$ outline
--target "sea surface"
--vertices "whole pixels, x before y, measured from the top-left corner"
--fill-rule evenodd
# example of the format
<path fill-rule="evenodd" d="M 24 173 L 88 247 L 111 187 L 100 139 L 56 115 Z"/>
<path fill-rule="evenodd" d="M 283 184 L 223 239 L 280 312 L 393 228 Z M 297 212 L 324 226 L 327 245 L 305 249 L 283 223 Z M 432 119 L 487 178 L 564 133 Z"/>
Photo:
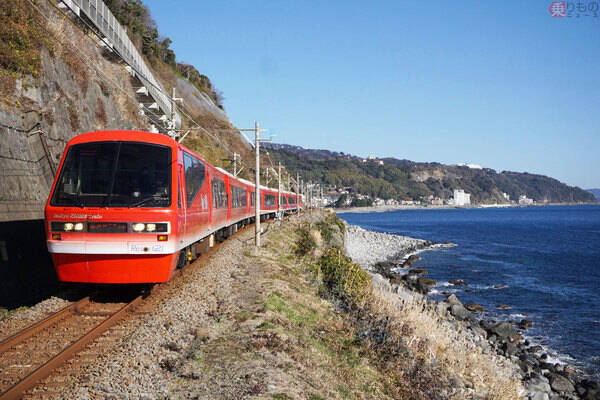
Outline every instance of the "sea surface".
<path fill-rule="evenodd" d="M 517 321 L 525 318 L 534 322 L 525 335 L 531 342 L 542 344 L 552 360 L 569 363 L 588 374 L 600 378 L 600 206 L 559 206 L 514 208 L 403 210 L 380 213 L 338 214 L 347 222 L 374 231 L 393 233 L 440 242 L 450 241 L 458 246 L 422 252 L 422 259 L 412 266 L 427 268 L 429 277 L 438 282 L 432 293 L 432 297 L 443 298 L 442 291 L 456 293 L 463 303 L 473 302 L 483 305 L 486 311 L 481 317 Z M 448 284 L 451 279 L 463 279 L 469 286 L 459 287 Z M 509 310 L 495 309 L 500 303 L 513 307 Z M 500 285 L 508 288 L 494 289 Z"/>

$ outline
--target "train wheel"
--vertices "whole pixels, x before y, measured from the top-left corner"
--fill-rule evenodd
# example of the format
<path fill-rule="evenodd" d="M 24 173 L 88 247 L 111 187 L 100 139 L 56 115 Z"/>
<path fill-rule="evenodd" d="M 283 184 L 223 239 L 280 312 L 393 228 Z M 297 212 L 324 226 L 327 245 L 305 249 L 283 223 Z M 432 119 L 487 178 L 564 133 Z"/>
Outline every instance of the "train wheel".
<path fill-rule="evenodd" d="M 186 253 L 187 253 L 186 249 L 182 249 L 179 253 L 176 269 L 181 269 L 185 267 L 187 263 L 187 257 Z"/>

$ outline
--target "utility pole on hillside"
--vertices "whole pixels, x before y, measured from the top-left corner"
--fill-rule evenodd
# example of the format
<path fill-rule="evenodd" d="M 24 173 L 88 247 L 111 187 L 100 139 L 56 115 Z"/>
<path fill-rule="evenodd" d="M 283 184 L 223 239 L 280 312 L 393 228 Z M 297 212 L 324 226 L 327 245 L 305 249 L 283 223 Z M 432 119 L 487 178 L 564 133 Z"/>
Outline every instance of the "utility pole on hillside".
<path fill-rule="evenodd" d="M 253 132 L 255 136 L 254 140 L 255 156 L 255 193 L 254 197 L 255 205 L 255 247 L 257 252 L 261 244 L 260 238 L 261 232 L 260 222 L 261 212 L 260 178 L 260 142 L 271 142 L 271 139 L 260 139 L 260 132 L 266 132 L 267 130 L 263 129 L 259 129 L 259 123 L 255 121 L 255 125 L 254 129 L 240 129 L 237 131 L 242 131 Z"/>
<path fill-rule="evenodd" d="M 300 212 L 300 178 L 299 174 L 297 174 L 296 187 L 296 203 L 297 213 L 299 216 Z"/>
<path fill-rule="evenodd" d="M 281 168 L 282 170 L 281 162 L 278 162 L 278 193 L 277 210 L 278 218 L 281 218 L 281 198 L 282 200 L 281 193 Z"/>
<path fill-rule="evenodd" d="M 183 103 L 183 98 L 176 98 L 175 96 L 175 92 L 176 90 L 174 86 L 172 89 L 172 96 L 170 99 L 171 105 L 171 109 L 169 121 L 168 126 L 168 135 L 173 138 L 177 137 L 178 135 L 176 131 L 176 126 L 175 115 L 176 117 L 175 109 L 175 105 L 176 101 Z"/>

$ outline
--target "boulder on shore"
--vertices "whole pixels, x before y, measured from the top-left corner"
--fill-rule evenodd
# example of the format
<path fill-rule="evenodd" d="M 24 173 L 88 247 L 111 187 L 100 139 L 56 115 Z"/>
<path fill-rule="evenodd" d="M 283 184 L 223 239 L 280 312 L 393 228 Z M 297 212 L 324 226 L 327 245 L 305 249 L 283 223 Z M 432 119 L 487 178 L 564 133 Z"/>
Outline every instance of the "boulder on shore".
<path fill-rule="evenodd" d="M 450 280 L 449 283 L 456 286 L 467 286 L 467 284 L 464 280 L 460 279 L 452 279 L 454 280 Z"/>
<path fill-rule="evenodd" d="M 446 298 L 445 302 L 449 304 L 451 306 L 456 304 L 462 306 L 462 304 L 455 294 L 451 294 Z"/>
<path fill-rule="evenodd" d="M 484 310 L 483 306 L 479 305 L 481 304 L 471 303 L 469 303 L 464 306 L 467 310 L 468 310 L 472 312 L 483 312 Z"/>
<path fill-rule="evenodd" d="M 518 326 L 519 328 L 523 330 L 527 330 L 529 328 L 533 325 L 532 321 L 526 319 L 522 319 L 524 320 L 521 320 Z"/>
<path fill-rule="evenodd" d="M 407 268 L 408 267 L 413 263 L 421 259 L 420 258 L 420 257 L 416 255 L 411 255 L 406 259 L 402 265 L 403 268 Z"/>
<path fill-rule="evenodd" d="M 428 274 L 428 271 L 426 269 L 422 268 L 415 268 L 408 271 L 408 274 Z"/>
<path fill-rule="evenodd" d="M 549 379 L 551 388 L 555 391 L 559 392 L 572 393 L 575 389 L 572 383 L 566 378 L 561 375 L 554 373 L 549 373 Z"/>
<path fill-rule="evenodd" d="M 469 311 L 464 307 L 461 305 L 457 304 L 453 304 L 450 308 L 450 313 L 456 318 L 460 320 L 465 320 L 470 319 L 471 315 Z"/>
<path fill-rule="evenodd" d="M 504 341 L 511 340 L 511 341 L 517 338 L 518 334 L 511 324 L 508 322 L 502 322 L 498 324 L 489 328 L 488 332 L 496 335 Z"/>

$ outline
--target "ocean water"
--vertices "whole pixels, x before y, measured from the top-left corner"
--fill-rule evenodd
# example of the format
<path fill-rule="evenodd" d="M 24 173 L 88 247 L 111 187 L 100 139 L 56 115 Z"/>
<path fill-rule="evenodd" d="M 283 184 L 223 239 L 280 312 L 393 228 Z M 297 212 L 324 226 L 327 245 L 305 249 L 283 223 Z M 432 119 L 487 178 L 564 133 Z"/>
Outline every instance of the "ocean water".
<path fill-rule="evenodd" d="M 431 296 L 443 298 L 442 291 L 453 292 L 465 303 L 470 302 L 481 304 L 485 309 L 484 318 L 519 321 L 524 318 L 531 320 L 534 326 L 524 334 L 531 342 L 542 344 L 553 360 L 572 364 L 584 372 L 600 379 L 600 206 L 551 206 L 547 207 L 420 210 L 405 210 L 381 213 L 339 214 L 347 222 L 370 230 L 393 233 L 440 242 L 450 241 L 458 246 L 422 252 L 422 259 L 412 266 L 426 268 L 430 277 L 438 282 Z M 469 286 L 459 287 L 448 284 L 451 279 L 463 279 Z M 507 304 L 512 308 L 508 310 L 496 309 L 499 304 Z M 498 285 L 508 286 L 504 289 L 494 289 Z"/>

